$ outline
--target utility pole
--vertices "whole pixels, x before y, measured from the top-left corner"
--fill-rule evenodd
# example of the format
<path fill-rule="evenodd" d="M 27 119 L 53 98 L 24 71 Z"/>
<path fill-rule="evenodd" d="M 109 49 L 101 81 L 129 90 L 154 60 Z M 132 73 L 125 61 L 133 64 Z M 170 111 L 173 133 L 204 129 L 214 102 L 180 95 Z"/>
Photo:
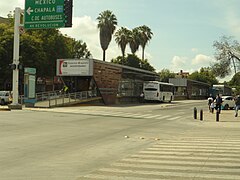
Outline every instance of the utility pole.
<path fill-rule="evenodd" d="M 13 64 L 12 64 L 14 68 L 13 69 L 13 76 L 12 89 L 13 97 L 12 104 L 9 105 L 9 108 L 14 109 L 22 109 L 22 105 L 18 103 L 19 95 L 19 89 L 18 91 L 19 85 L 19 55 L 20 37 L 20 32 L 19 32 L 21 13 L 23 12 L 18 6 L 16 9 L 15 7 L 15 11 L 14 32 L 14 38 L 13 55 Z"/>

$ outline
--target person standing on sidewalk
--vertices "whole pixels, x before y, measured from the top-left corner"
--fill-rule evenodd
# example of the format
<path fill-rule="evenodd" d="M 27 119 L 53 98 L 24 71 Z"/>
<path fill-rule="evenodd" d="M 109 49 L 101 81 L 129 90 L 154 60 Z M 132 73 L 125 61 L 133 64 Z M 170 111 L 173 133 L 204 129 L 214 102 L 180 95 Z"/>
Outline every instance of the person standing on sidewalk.
<path fill-rule="evenodd" d="M 210 112 L 213 113 L 214 113 L 214 111 L 215 105 L 213 101 L 212 102 L 210 106 L 210 110 L 211 108 Z"/>
<path fill-rule="evenodd" d="M 235 117 L 239 116 L 238 115 L 238 111 L 240 108 L 240 95 L 238 95 L 237 97 L 236 95 L 235 102 Z"/>
<path fill-rule="evenodd" d="M 209 112 L 212 112 L 211 107 L 212 102 L 214 102 L 212 96 L 211 98 L 211 94 L 210 97 L 208 99 L 208 104 Z"/>
<path fill-rule="evenodd" d="M 220 115 L 222 103 L 222 99 L 219 94 L 218 94 L 215 101 L 216 103 L 216 109 L 219 113 Z"/>

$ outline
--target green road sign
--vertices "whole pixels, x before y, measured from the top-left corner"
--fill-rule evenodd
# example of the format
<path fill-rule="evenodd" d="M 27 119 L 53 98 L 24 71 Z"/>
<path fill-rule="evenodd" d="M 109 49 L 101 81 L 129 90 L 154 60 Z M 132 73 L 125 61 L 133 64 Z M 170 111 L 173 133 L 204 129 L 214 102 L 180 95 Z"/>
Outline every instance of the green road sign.
<path fill-rule="evenodd" d="M 64 0 L 25 0 L 25 18 L 24 27 L 27 29 L 37 29 L 52 28 L 56 28 L 65 27 L 66 19 L 66 18 L 64 10 Z"/>

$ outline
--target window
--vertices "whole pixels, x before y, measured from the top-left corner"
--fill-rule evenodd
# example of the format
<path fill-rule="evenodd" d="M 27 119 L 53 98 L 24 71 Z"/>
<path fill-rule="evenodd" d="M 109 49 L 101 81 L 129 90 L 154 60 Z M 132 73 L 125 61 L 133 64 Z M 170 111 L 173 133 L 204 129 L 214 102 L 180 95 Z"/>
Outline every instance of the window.
<path fill-rule="evenodd" d="M 155 88 L 145 88 L 146 91 L 157 91 L 157 89 Z"/>
<path fill-rule="evenodd" d="M 173 87 L 168 85 L 160 84 L 160 91 L 165 92 L 173 92 Z"/>

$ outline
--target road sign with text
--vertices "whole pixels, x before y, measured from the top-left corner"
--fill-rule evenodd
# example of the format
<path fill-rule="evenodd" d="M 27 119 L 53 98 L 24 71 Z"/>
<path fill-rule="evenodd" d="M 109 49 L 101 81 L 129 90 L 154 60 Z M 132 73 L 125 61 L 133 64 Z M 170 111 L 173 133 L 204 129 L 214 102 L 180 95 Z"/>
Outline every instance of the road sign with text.
<path fill-rule="evenodd" d="M 39 29 L 56 28 L 67 27 L 71 27 L 72 23 L 72 0 L 25 0 L 25 18 L 24 27 L 27 29 Z"/>

